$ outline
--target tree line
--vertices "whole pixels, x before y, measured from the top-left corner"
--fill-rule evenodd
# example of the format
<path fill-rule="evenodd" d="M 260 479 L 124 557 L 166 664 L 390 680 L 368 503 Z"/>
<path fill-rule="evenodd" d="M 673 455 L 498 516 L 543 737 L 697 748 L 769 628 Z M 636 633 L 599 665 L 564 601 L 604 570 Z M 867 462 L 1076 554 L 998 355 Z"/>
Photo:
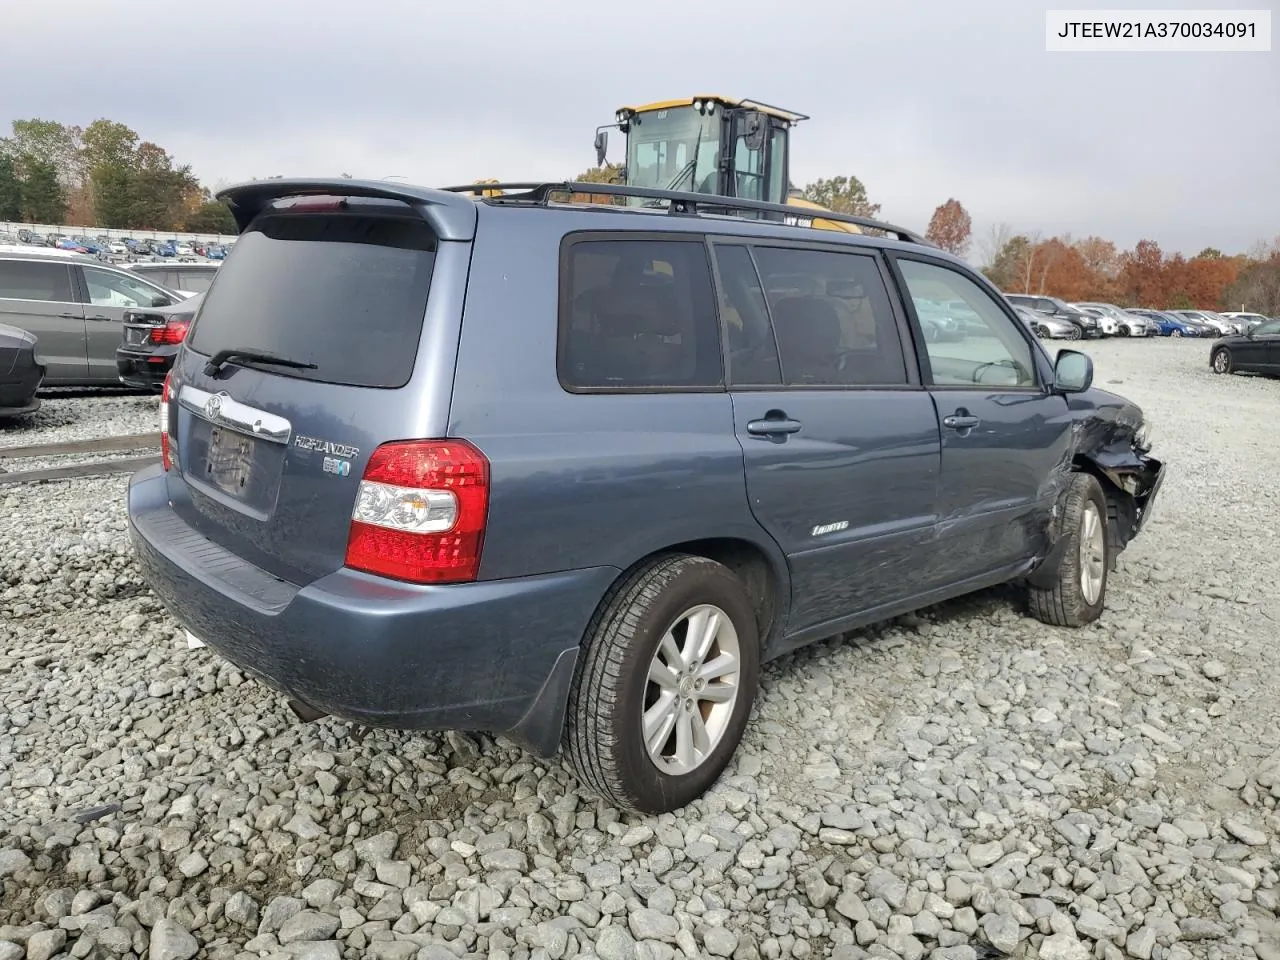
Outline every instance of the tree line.
<path fill-rule="evenodd" d="M 101 118 L 84 127 L 35 118 L 13 120 L 10 136 L 0 138 L 0 221 L 57 224 L 70 223 L 101 228 L 224 233 L 235 233 L 234 221 L 227 206 L 214 200 L 209 190 L 201 185 L 187 164 L 180 165 L 162 148 L 121 123 Z"/>
<path fill-rule="evenodd" d="M 231 211 L 199 183 L 188 164 L 180 164 L 162 148 L 123 124 L 102 118 L 82 127 L 36 118 L 13 120 L 10 137 L 0 138 L 0 221 L 92 225 L 101 228 L 235 233 Z M 998 224 L 981 245 L 985 274 L 1005 292 L 1050 294 L 1071 301 L 1089 300 L 1172 309 L 1245 309 L 1270 314 L 1280 313 L 1280 236 L 1244 254 L 1228 255 L 1209 247 L 1191 258 L 1165 254 L 1154 240 L 1142 240 L 1131 250 L 1120 250 L 1112 242 L 1093 235 L 1076 241 L 1068 235 L 1044 238 L 1033 232 L 1015 233 L 1008 224 Z M 870 200 L 866 186 L 856 175 L 814 179 L 800 190 L 801 197 L 832 210 L 872 218 L 879 217 L 881 205 Z M 926 239 L 959 256 L 966 256 L 973 242 L 971 215 L 957 199 L 949 198 L 935 209 L 925 233 Z M 578 181 L 609 182 L 619 179 L 620 167 L 610 164 L 579 173 Z M 614 199 L 605 195 L 580 198 L 595 203 Z"/>

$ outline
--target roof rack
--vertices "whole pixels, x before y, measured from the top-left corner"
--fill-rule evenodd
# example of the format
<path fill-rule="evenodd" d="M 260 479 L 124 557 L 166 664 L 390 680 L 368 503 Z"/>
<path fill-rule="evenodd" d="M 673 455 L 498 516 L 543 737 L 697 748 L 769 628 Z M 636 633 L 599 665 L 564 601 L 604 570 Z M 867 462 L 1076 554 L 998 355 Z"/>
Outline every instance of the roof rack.
<path fill-rule="evenodd" d="M 890 234 L 900 241 L 932 246 L 930 242 L 910 230 L 870 218 L 834 211 L 754 200 L 609 183 L 594 183 L 578 181 L 548 182 L 481 183 L 440 188 L 448 192 L 477 194 L 494 190 L 521 192 L 483 198 L 484 202 L 494 204 L 520 204 L 548 206 L 553 194 L 615 196 L 669 201 L 669 215 L 696 216 L 713 211 L 748 211 L 780 214 L 799 220 L 824 220 L 846 223 Z"/>

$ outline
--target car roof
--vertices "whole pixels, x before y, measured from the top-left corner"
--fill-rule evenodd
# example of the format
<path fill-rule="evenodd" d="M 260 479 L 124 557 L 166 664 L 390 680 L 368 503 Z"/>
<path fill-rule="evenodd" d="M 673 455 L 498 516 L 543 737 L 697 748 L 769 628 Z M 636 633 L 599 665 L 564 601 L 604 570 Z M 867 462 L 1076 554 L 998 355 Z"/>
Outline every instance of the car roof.
<path fill-rule="evenodd" d="M 20 246 L 0 246 L 0 258 L 11 259 L 50 260 L 62 262 L 72 262 L 89 263 L 95 265 L 106 265 L 93 256 L 72 251 L 61 250 L 24 245 Z"/>
<path fill-rule="evenodd" d="M 215 270 L 219 269 L 219 264 L 211 262 L 204 262 L 176 261 L 168 260 L 166 261 L 143 261 L 119 265 L 124 269 L 137 270 L 152 270 L 156 272 L 179 269 L 186 270 Z"/>

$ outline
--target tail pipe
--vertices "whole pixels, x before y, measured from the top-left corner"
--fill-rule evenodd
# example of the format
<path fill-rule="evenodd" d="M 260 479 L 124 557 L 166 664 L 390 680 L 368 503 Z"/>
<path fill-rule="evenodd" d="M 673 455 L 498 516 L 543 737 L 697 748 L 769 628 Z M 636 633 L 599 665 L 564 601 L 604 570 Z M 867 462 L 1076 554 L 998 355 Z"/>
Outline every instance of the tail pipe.
<path fill-rule="evenodd" d="M 296 699 L 289 699 L 287 702 L 290 709 L 301 722 L 308 723 L 326 717 L 328 714 Z"/>

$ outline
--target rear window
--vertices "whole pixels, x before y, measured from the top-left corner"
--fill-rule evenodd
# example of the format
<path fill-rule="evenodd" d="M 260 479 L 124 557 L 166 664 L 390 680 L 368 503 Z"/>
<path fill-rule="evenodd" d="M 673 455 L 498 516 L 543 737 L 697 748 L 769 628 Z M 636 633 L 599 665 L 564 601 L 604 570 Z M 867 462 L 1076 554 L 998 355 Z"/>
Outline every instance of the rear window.
<path fill-rule="evenodd" d="M 280 375 L 343 385 L 385 388 L 402 387 L 411 376 L 421 335 L 437 240 L 426 222 L 415 217 L 380 215 L 354 211 L 318 213 L 270 213 L 259 216 L 238 239 L 235 253 L 218 269 L 216 288 L 211 288 L 190 335 L 190 348 L 206 356 L 227 348 L 263 352 L 316 365 L 315 369 L 298 369 L 242 362 Z"/>
<path fill-rule="evenodd" d="M 210 287 L 215 275 L 215 271 L 184 271 L 176 279 L 178 286 L 174 288 L 195 293 L 206 292 Z"/>

